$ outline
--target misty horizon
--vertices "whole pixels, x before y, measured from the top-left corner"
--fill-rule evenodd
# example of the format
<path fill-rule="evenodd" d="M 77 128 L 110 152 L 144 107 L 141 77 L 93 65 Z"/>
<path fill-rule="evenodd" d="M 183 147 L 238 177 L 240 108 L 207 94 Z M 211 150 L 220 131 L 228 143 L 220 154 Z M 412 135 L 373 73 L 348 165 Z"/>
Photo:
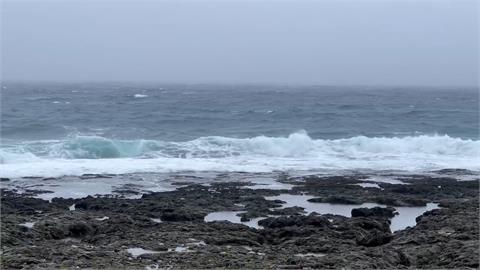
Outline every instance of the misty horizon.
<path fill-rule="evenodd" d="M 385 86 L 470 87 L 478 85 L 478 6 L 476 1 L 453 1 L 381 2 L 377 1 L 341 2 L 326 1 L 274 2 L 265 1 L 251 2 L 225 2 L 205 1 L 119 2 L 101 1 L 97 2 L 17 1 L 3 1 L 2 16 L 2 81 L 90 82 L 161 83 L 171 84 L 288 85 Z"/>
<path fill-rule="evenodd" d="M 315 87 L 321 88 L 325 87 L 340 88 L 344 87 L 349 89 L 356 88 L 364 88 L 364 90 L 373 89 L 377 90 L 382 89 L 386 90 L 399 89 L 410 89 L 415 88 L 419 90 L 424 89 L 438 89 L 453 90 L 453 91 L 465 89 L 466 90 L 476 90 L 480 89 L 480 85 L 459 85 L 444 85 L 398 84 L 332 84 L 310 83 L 290 83 L 268 82 L 183 82 L 179 81 L 175 82 L 159 81 L 149 81 L 145 80 L 141 81 L 101 80 L 93 80 L 89 81 L 75 80 L 68 81 L 54 80 L 4 80 L 0 79 L 0 83 L 4 86 L 11 84 L 40 85 L 84 85 L 88 84 L 95 85 L 110 85 L 136 87 L 167 87 L 171 86 L 175 87 L 188 86 L 201 86 L 224 87 L 240 87 L 244 86 L 249 87 L 285 87 L 289 88 L 298 87 L 302 88 Z"/>

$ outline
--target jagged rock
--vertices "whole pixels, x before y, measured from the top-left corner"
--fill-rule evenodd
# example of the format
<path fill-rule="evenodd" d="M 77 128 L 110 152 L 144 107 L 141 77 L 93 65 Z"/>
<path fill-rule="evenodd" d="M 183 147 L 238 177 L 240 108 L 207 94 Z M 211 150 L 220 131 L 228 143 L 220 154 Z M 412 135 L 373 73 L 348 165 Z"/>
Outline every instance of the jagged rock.
<path fill-rule="evenodd" d="M 314 198 L 307 200 L 310 202 L 324 203 L 341 204 L 362 204 L 362 201 L 359 200 L 354 198 L 342 196 L 328 196 L 330 197 L 322 198 Z"/>
<path fill-rule="evenodd" d="M 369 247 L 382 245 L 388 243 L 392 238 L 392 237 L 391 233 L 388 233 L 375 229 L 371 230 L 359 230 L 356 239 L 355 239 L 357 244 L 360 245 Z"/>
<path fill-rule="evenodd" d="M 358 208 L 352 209 L 351 213 L 352 217 L 386 217 L 390 218 L 395 216 L 395 208 L 389 207 L 384 208 L 380 207 L 375 207 L 371 208 Z"/>
<path fill-rule="evenodd" d="M 192 212 L 186 211 L 179 209 L 166 209 L 160 216 L 161 220 L 166 221 L 178 222 L 187 221 L 201 221 L 204 219 L 205 215 L 204 213 Z"/>
<path fill-rule="evenodd" d="M 272 217 L 265 219 L 259 221 L 259 225 L 263 226 L 267 228 L 279 228 L 291 226 L 329 226 L 330 222 L 324 217 L 313 213 L 307 216 L 290 216 Z"/>

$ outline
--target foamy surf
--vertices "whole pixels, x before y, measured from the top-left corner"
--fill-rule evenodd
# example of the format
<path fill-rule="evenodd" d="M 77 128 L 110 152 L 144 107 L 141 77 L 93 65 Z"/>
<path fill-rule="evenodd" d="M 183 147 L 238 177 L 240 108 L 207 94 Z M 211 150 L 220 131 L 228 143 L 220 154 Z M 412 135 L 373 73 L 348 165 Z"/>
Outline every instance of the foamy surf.
<path fill-rule="evenodd" d="M 73 136 L 65 140 L 55 141 L 32 141 L 23 143 L 6 145 L 0 150 L 0 176 L 7 177 L 38 176 L 56 177 L 66 175 L 81 175 L 87 173 L 109 173 L 116 174 L 146 172 L 219 171 L 231 172 L 235 171 L 256 172 L 316 170 L 320 169 L 339 170 L 365 169 L 380 170 L 387 168 L 393 170 L 422 171 L 449 168 L 459 168 L 473 170 L 480 170 L 480 141 L 467 139 L 453 138 L 446 135 L 427 135 L 403 137 L 382 137 L 372 138 L 361 136 L 335 140 L 313 139 L 304 132 L 298 132 L 285 137 L 270 137 L 262 136 L 241 139 L 215 136 L 203 137 L 190 141 L 182 142 L 147 140 L 117 140 L 96 136 Z"/>

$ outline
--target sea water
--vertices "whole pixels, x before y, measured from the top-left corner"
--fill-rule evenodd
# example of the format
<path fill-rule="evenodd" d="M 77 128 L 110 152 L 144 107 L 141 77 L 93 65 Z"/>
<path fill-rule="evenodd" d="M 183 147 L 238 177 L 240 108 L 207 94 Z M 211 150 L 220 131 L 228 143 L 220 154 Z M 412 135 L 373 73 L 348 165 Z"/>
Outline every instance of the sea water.
<path fill-rule="evenodd" d="M 289 86 L 215 85 L 105 84 L 3 83 L 1 90 L 1 123 L 0 176 L 12 178 L 30 176 L 52 177 L 81 175 L 87 173 L 110 173 L 115 174 L 136 173 L 203 172 L 254 172 L 332 170 L 386 170 L 427 171 L 448 168 L 458 168 L 480 171 L 479 110 L 478 88 L 375 87 Z"/>

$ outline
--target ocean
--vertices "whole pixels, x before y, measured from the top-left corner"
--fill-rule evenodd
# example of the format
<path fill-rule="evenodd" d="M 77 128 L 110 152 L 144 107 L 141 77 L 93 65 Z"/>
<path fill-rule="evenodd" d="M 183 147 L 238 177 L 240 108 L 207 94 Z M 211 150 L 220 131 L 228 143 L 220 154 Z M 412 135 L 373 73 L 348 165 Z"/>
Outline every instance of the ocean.
<path fill-rule="evenodd" d="M 426 171 L 450 168 L 480 171 L 479 110 L 479 88 L 373 87 L 243 85 L 173 85 L 121 83 L 9 83 L 1 85 L 1 124 L 0 177 L 45 177 L 76 176 L 93 173 L 115 174 L 136 173 L 203 172 L 239 172 L 379 170 Z"/>

